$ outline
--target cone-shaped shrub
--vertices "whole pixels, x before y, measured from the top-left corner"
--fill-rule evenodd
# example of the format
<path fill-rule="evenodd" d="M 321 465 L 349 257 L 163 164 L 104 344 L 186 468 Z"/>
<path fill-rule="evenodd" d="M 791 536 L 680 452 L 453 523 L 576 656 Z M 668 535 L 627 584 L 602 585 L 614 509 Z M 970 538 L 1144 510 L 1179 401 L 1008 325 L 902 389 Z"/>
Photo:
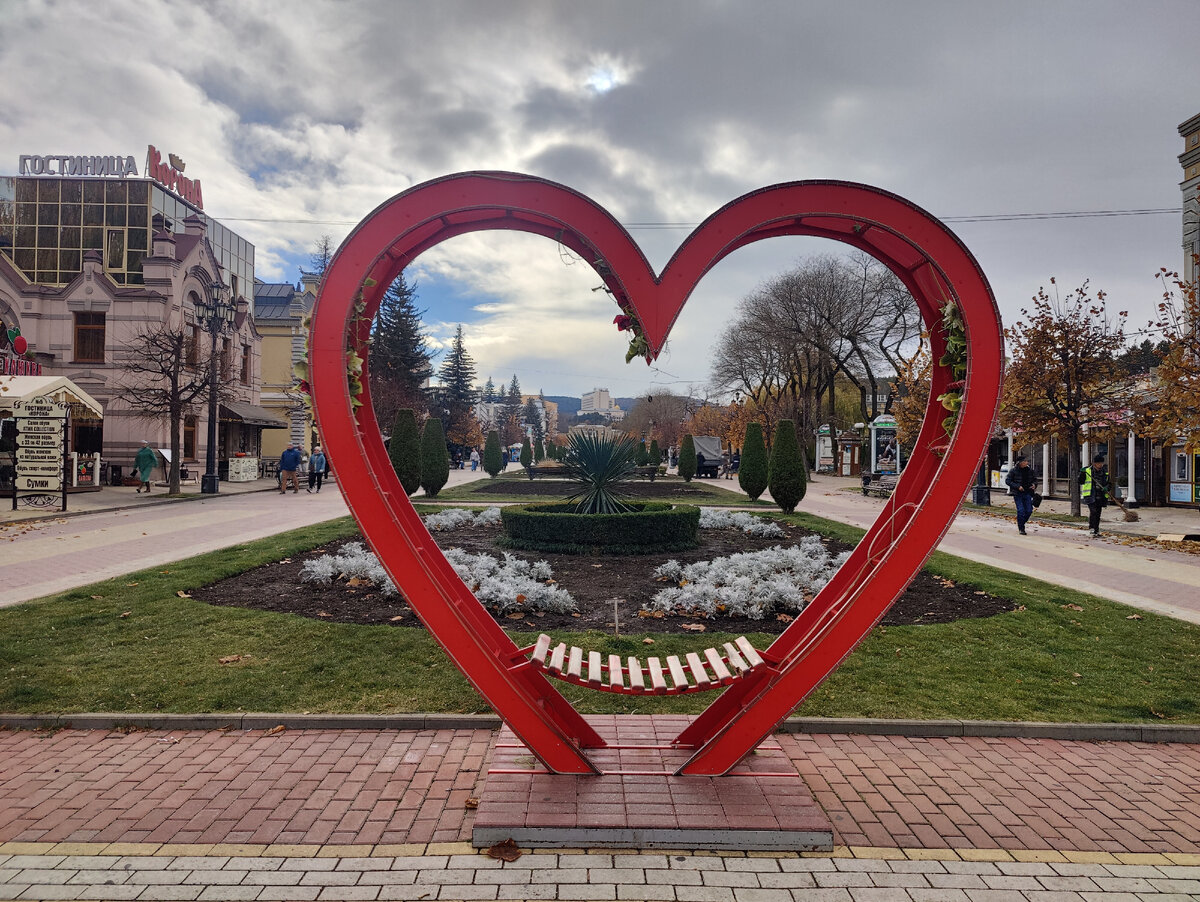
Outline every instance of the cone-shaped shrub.
<path fill-rule="evenodd" d="M 738 472 L 739 485 L 754 501 L 766 490 L 768 483 L 768 459 L 761 424 L 754 422 L 746 424 Z"/>
<path fill-rule="evenodd" d="M 533 455 L 534 463 L 540 463 L 545 457 L 545 453 L 543 443 L 541 439 L 536 439 L 533 445 Z"/>
<path fill-rule="evenodd" d="M 421 486 L 429 497 L 435 497 L 448 480 L 450 460 L 442 422 L 439 418 L 431 417 L 426 421 L 422 434 L 421 443 Z"/>
<path fill-rule="evenodd" d="M 686 434 L 682 440 L 678 460 L 678 475 L 688 482 L 695 476 L 697 469 L 697 458 L 692 434 Z"/>
<path fill-rule="evenodd" d="M 501 471 L 503 467 L 502 458 L 502 452 L 498 430 L 491 430 L 488 434 L 485 443 L 483 459 L 483 469 L 494 479 Z"/>
<path fill-rule="evenodd" d="M 649 460 L 649 456 L 645 441 L 638 442 L 636 449 L 636 453 L 635 462 L 637 466 L 644 466 L 648 464 Z"/>
<path fill-rule="evenodd" d="M 649 463 L 657 467 L 661 464 L 662 458 L 660 449 L 656 439 L 652 439 L 650 445 L 648 453 Z"/>
<path fill-rule="evenodd" d="M 530 480 L 534 479 L 531 471 L 532 459 L 532 452 L 530 442 L 528 436 L 523 438 L 519 457 L 520 464 L 526 469 Z"/>
<path fill-rule="evenodd" d="M 393 425 L 388 447 L 389 458 L 406 494 L 411 495 L 419 489 L 421 484 L 421 441 L 413 410 L 409 409 L 402 409 L 397 412 Z"/>
<path fill-rule="evenodd" d="M 798 443 L 794 421 L 783 420 L 778 423 L 770 456 L 768 486 L 771 496 L 783 512 L 792 513 L 806 493 L 807 479 L 804 457 Z"/>

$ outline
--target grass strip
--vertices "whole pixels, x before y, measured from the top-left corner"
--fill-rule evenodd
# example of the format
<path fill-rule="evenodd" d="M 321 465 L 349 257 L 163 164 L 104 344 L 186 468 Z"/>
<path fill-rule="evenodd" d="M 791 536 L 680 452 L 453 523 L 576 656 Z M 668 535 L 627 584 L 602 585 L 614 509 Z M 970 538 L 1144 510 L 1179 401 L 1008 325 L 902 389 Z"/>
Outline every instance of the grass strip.
<path fill-rule="evenodd" d="M 191 589 L 358 533 L 348 517 L 0 610 L 0 710 L 11 713 L 148 712 L 196 713 L 254 711 L 331 713 L 482 712 L 487 708 L 424 630 L 414 628 L 332 624 L 290 615 L 208 606 L 187 597 Z M 811 716 L 1107 722 L 1200 723 L 1200 627 L 976 563 L 935 552 L 927 568 L 938 576 L 1016 601 L 1019 610 L 993 617 L 933 625 L 878 628 L 796 712 Z M 613 636 L 599 633 L 555 633 L 557 639 L 606 654 L 666 656 L 729 640 L 712 622 L 702 635 Z M 561 684 L 563 691 L 585 713 L 697 712 L 713 700 L 710 692 L 667 698 L 610 695 Z M 855 542 L 863 531 L 800 513 L 787 519 L 837 538 Z M 518 643 L 532 643 L 533 634 L 513 632 Z M 750 635 L 757 646 L 769 645 L 771 636 Z"/>

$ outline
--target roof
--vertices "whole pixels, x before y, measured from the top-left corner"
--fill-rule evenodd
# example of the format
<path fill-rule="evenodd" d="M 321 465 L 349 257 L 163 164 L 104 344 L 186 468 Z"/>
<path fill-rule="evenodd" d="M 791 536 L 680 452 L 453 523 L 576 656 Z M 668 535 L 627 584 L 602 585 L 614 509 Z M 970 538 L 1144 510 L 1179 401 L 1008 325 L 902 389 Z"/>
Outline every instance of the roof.
<path fill-rule="evenodd" d="M 11 416 L 11 401 L 24 400 L 40 397 L 48 397 L 57 402 L 70 404 L 73 418 L 83 420 L 102 420 L 104 415 L 103 407 L 98 402 L 67 378 L 59 376 L 0 376 L 0 410 Z"/>
<path fill-rule="evenodd" d="M 288 428 L 288 424 L 279 418 L 271 411 L 248 402 L 236 401 L 230 401 L 220 405 L 219 419 L 240 421 L 246 425 L 261 426 L 265 428 Z"/>
<path fill-rule="evenodd" d="M 256 280 L 254 287 L 254 315 L 256 320 L 278 320 L 295 319 L 291 305 L 298 292 L 295 286 L 289 283 L 268 283 Z"/>

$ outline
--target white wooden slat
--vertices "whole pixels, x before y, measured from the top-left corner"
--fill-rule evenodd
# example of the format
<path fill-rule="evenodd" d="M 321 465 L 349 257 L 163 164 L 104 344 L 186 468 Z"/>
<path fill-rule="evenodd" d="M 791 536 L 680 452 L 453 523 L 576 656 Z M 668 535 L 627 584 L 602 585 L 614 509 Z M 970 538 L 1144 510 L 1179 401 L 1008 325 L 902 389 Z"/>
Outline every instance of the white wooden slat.
<path fill-rule="evenodd" d="M 666 684 L 662 665 L 658 657 L 650 657 L 647 661 L 650 677 L 652 691 L 657 693 L 666 691 Z"/>
<path fill-rule="evenodd" d="M 706 688 L 711 686 L 712 682 L 701 660 L 700 656 L 696 653 L 687 653 L 686 658 L 688 666 L 695 684 L 699 688 Z"/>
<path fill-rule="evenodd" d="M 620 656 L 611 653 L 608 660 L 609 672 L 609 686 L 612 687 L 624 688 L 623 674 Z"/>
<path fill-rule="evenodd" d="M 730 666 L 736 671 L 740 673 L 750 669 L 748 664 L 746 663 L 737 649 L 732 643 L 727 642 L 723 644 Z"/>
<path fill-rule="evenodd" d="M 628 659 L 629 682 L 631 690 L 641 691 L 645 691 L 645 683 L 643 667 L 639 659 L 630 655 Z"/>
<path fill-rule="evenodd" d="M 602 655 L 597 651 L 590 651 L 588 657 L 588 675 L 587 679 L 588 683 L 597 686 L 602 685 Z"/>
<path fill-rule="evenodd" d="M 763 659 L 747 638 L 743 636 L 737 638 L 735 642 L 744 657 L 751 666 L 756 667 L 763 664 Z"/>
<path fill-rule="evenodd" d="M 667 657 L 667 665 L 675 688 L 679 689 L 688 688 L 688 683 L 687 678 L 678 656 L 672 655 Z"/>
<path fill-rule="evenodd" d="M 583 650 L 577 647 L 571 647 L 569 656 L 566 674 L 570 677 L 581 679 L 582 670 Z"/>
<path fill-rule="evenodd" d="M 546 664 L 546 660 L 552 641 L 550 635 L 542 634 L 539 637 L 532 654 L 532 660 L 536 661 L 544 665 Z"/>
<path fill-rule="evenodd" d="M 717 649 L 711 647 L 706 649 L 704 653 L 709 665 L 719 681 L 723 681 L 732 679 L 732 675 L 729 670 Z"/>
<path fill-rule="evenodd" d="M 548 669 L 562 674 L 564 665 L 566 650 L 567 646 L 563 643 L 559 643 L 555 648 L 551 656 Z"/>

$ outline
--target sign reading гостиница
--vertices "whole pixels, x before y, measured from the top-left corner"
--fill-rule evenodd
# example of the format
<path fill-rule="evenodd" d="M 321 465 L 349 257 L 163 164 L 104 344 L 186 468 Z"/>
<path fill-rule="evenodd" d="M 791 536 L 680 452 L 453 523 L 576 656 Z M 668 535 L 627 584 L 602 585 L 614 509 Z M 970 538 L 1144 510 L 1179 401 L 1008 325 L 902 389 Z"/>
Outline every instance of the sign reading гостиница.
<path fill-rule="evenodd" d="M 137 177 L 139 173 L 134 156 L 76 155 L 45 155 L 23 154 L 19 157 L 18 175 L 25 176 L 116 177 L 122 178 Z M 203 209 L 202 189 L 199 179 L 190 179 L 183 176 L 184 163 L 172 153 L 168 155 L 169 162 L 163 163 L 161 153 L 152 145 L 148 145 L 146 175 L 197 208 Z"/>

